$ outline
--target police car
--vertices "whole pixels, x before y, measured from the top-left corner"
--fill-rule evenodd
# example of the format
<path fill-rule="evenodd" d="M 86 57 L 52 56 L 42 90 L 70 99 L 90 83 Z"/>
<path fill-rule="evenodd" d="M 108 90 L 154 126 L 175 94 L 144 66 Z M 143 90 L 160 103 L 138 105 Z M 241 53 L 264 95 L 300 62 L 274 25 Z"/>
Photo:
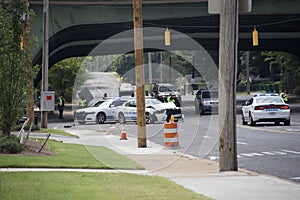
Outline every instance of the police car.
<path fill-rule="evenodd" d="M 283 121 L 284 125 L 289 126 L 290 124 L 290 106 L 283 101 L 277 94 L 256 94 L 246 102 L 244 106 L 242 108 L 242 121 L 243 125 L 247 125 L 249 121 L 251 126 L 255 126 L 257 122 L 275 122 L 276 125 L 279 125 L 281 121 L 282 123 Z"/>
<path fill-rule="evenodd" d="M 105 123 L 106 122 L 116 122 L 115 113 L 116 108 L 126 102 L 126 100 L 119 98 L 113 98 L 115 99 L 110 99 L 103 102 L 97 106 L 93 107 L 84 108 L 75 110 L 74 113 L 74 118 L 79 124 L 83 124 L 89 122 L 95 122 L 101 124 Z"/>
<path fill-rule="evenodd" d="M 172 112 L 176 121 L 183 118 L 182 117 L 181 109 L 177 107 L 176 106 L 173 102 L 166 103 L 162 103 L 162 102 L 156 99 L 145 99 L 145 103 L 146 121 L 147 124 L 158 122 L 162 122 L 166 120 L 167 116 L 167 111 Z M 133 100 L 129 100 L 122 105 L 116 108 L 116 117 L 120 123 L 132 122 L 136 122 L 137 120 L 137 116 L 136 99 L 131 99 Z"/>

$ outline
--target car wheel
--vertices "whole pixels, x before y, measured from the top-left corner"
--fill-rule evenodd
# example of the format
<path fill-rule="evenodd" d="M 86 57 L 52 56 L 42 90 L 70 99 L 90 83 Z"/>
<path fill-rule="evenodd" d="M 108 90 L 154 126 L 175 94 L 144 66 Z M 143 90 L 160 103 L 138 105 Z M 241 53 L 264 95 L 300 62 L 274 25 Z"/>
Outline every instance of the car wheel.
<path fill-rule="evenodd" d="M 253 119 L 251 115 L 250 117 L 250 124 L 251 126 L 255 126 L 256 124 L 256 123 Z"/>
<path fill-rule="evenodd" d="M 286 120 L 285 122 L 284 120 L 284 125 L 286 126 L 290 126 L 290 120 Z"/>
<path fill-rule="evenodd" d="M 155 123 L 155 120 L 154 116 L 149 113 L 146 113 L 146 124 L 151 124 Z"/>
<path fill-rule="evenodd" d="M 100 124 L 102 124 L 106 121 L 106 117 L 104 113 L 98 113 L 97 118 L 97 122 Z"/>
<path fill-rule="evenodd" d="M 123 113 L 119 113 L 118 116 L 119 123 L 124 124 L 126 123 L 125 117 Z"/>
<path fill-rule="evenodd" d="M 249 122 L 245 121 L 244 116 L 242 113 L 242 123 L 243 125 L 247 125 L 248 123 Z"/>

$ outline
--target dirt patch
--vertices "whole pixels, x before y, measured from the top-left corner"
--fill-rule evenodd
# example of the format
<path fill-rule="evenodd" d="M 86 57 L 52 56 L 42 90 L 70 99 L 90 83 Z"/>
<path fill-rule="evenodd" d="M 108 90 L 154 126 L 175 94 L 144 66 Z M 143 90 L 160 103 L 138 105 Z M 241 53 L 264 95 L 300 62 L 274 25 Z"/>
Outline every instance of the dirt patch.
<path fill-rule="evenodd" d="M 43 148 L 39 154 L 38 152 L 42 145 L 40 142 L 33 140 L 28 140 L 26 143 L 24 150 L 20 153 L 17 155 L 32 156 L 55 156 L 55 154 L 50 148 L 46 147 L 46 144 Z"/>

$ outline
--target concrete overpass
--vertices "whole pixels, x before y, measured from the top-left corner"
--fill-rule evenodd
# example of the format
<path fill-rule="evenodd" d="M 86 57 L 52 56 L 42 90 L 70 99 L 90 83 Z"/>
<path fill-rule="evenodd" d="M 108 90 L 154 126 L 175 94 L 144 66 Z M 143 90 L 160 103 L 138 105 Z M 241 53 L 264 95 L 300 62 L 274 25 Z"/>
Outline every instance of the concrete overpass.
<path fill-rule="evenodd" d="M 49 53 L 49 65 L 50 67 L 57 62 L 68 57 L 83 56 L 90 55 L 91 51 L 99 44 L 110 37 L 133 28 L 132 11 L 132 4 L 131 0 L 88 0 L 84 1 L 76 0 L 50 0 L 49 25 L 49 42 L 50 46 Z M 300 57 L 300 2 L 296 0 L 281 1 L 273 0 L 252 0 L 252 11 L 249 13 L 244 13 L 240 14 L 239 23 L 239 50 L 249 50 L 253 51 L 270 50 L 286 51 L 294 54 Z M 219 16 L 208 14 L 208 0 L 143 0 L 143 27 L 158 27 L 171 29 L 187 35 L 195 40 L 207 50 L 218 50 L 219 36 Z M 32 34 L 38 37 L 38 44 L 36 48 L 33 52 L 33 64 L 41 64 L 42 46 L 41 47 L 42 35 L 42 0 L 29 0 L 31 7 L 35 12 L 36 16 L 32 23 Z M 121 53 L 117 51 L 119 46 L 126 46 L 126 48 L 133 50 L 132 35 L 128 35 L 121 40 L 117 40 L 108 44 L 99 51 L 93 52 L 94 55 Z M 144 44 L 156 42 L 158 49 L 165 49 L 164 42 L 163 33 L 156 33 L 154 40 L 145 38 Z M 259 33 L 259 46 L 253 48 L 251 34 L 255 25 Z M 181 44 L 180 49 L 190 49 L 187 45 Z M 36 84 L 40 80 L 41 76 L 39 74 L 35 82 Z M 172 45 L 168 49 L 173 51 L 176 46 Z M 173 42 L 180 42 L 180 38 L 176 39 L 174 37 Z"/>

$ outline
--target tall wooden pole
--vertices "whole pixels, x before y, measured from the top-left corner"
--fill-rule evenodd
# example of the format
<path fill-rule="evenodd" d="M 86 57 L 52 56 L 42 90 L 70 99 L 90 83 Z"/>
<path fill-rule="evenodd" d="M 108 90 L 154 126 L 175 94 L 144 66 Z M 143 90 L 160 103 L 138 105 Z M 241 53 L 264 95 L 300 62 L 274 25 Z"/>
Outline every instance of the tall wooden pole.
<path fill-rule="evenodd" d="M 236 135 L 236 88 L 237 66 L 237 51 L 238 29 L 238 0 L 227 0 L 225 1 L 221 1 L 220 24 L 220 34 L 219 57 L 219 157 L 220 155 L 219 168 L 220 171 L 237 171 L 237 158 Z"/>
<path fill-rule="evenodd" d="M 249 62 L 250 52 L 248 51 L 246 51 L 246 77 L 247 83 L 246 88 L 248 96 L 250 93 L 250 77 Z"/>
<path fill-rule="evenodd" d="M 135 55 L 136 75 L 136 90 L 137 112 L 137 125 L 138 143 L 138 147 L 141 148 L 147 147 L 146 132 L 146 123 L 145 118 L 146 120 L 145 111 L 145 101 L 144 80 L 144 76 L 143 53 L 143 44 L 142 21 L 142 1 L 140 0 L 133 0 L 133 10 L 134 32 L 134 51 Z"/>
<path fill-rule="evenodd" d="M 48 75 L 49 55 L 49 11 L 49 0 L 44 0 L 43 3 L 43 44 L 42 63 L 42 92 L 47 91 L 48 91 Z M 48 112 L 46 111 L 42 111 L 41 116 L 41 127 L 43 128 L 47 128 L 48 114 Z"/>
<path fill-rule="evenodd" d="M 27 67 L 27 73 L 28 71 L 27 79 L 26 98 L 26 116 L 29 120 L 28 124 L 30 124 L 31 125 L 34 121 L 34 111 L 33 106 L 34 108 L 34 89 L 33 85 L 32 66 L 32 58 L 31 54 L 32 54 L 30 46 L 30 21 L 29 4 L 28 0 L 25 0 L 26 6 L 26 12 L 24 22 L 23 31 L 23 35 L 24 47 L 27 52 L 28 50 L 28 56 L 29 54 L 30 58 L 28 58 L 28 62 L 26 63 Z"/>

